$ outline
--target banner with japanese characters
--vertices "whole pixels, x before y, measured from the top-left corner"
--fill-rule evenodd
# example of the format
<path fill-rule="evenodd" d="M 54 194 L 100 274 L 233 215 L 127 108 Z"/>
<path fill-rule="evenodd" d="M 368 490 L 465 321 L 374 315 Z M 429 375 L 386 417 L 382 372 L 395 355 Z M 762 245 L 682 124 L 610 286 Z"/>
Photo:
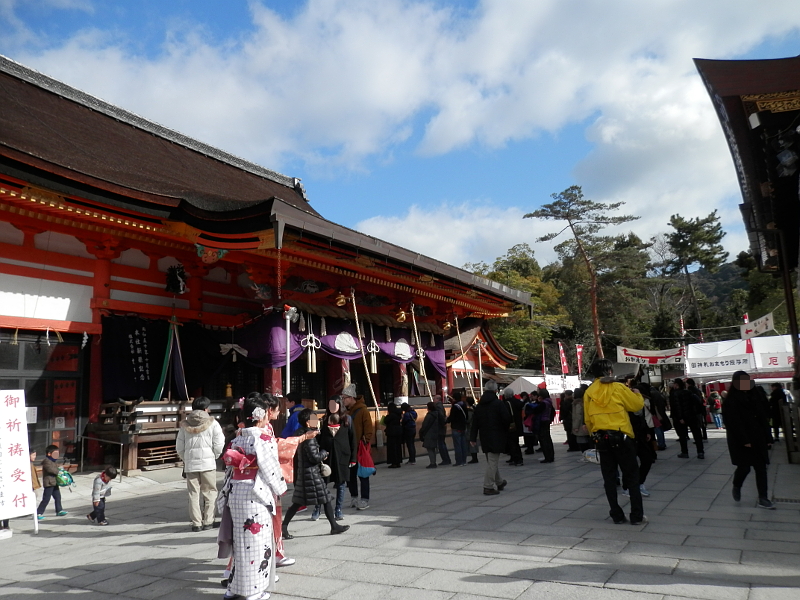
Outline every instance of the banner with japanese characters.
<path fill-rule="evenodd" d="M 632 363 L 653 365 L 676 364 L 680 364 L 684 363 L 684 349 L 680 347 L 665 350 L 651 351 L 628 348 L 617 346 L 617 363 Z"/>
<path fill-rule="evenodd" d="M 742 355 L 730 355 L 722 357 L 689 359 L 687 365 L 688 373 L 692 375 L 715 374 L 733 373 L 740 370 L 745 371 L 749 371 L 756 368 L 754 354 L 744 354 Z"/>
<path fill-rule="evenodd" d="M 0 390 L 0 519 L 6 519 L 33 514 L 36 509 L 36 498 L 32 488 L 28 436 L 24 390 Z"/>
<path fill-rule="evenodd" d="M 760 335 L 761 334 L 774 329 L 774 323 L 773 314 L 771 313 L 753 321 L 740 325 L 741 339 L 749 339 Z"/>

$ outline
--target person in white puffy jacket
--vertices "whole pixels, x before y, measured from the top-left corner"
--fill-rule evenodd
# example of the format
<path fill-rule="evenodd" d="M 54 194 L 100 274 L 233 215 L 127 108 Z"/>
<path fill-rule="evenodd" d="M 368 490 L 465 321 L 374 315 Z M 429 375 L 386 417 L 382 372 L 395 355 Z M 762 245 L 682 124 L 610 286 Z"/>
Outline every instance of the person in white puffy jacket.
<path fill-rule="evenodd" d="M 192 402 L 192 411 L 181 424 L 176 441 L 176 451 L 183 462 L 188 494 L 189 513 L 193 532 L 213 528 L 215 503 L 217 495 L 216 478 L 216 460 L 221 454 L 224 448 L 225 440 L 221 427 L 214 417 L 209 414 L 210 399 L 201 395 Z"/>

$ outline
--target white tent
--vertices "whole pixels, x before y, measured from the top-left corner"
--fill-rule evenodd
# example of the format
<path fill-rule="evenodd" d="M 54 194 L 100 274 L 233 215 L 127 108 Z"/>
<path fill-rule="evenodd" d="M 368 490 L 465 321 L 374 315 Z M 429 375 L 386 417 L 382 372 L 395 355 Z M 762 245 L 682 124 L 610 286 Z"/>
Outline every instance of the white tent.
<path fill-rule="evenodd" d="M 751 347 L 748 352 L 748 340 L 733 340 L 700 344 L 691 344 L 687 346 L 687 372 L 689 376 L 703 378 L 728 375 L 740 370 L 754 374 L 787 372 L 793 370 L 793 358 L 790 335 L 778 336 L 757 337 L 749 340 Z"/>

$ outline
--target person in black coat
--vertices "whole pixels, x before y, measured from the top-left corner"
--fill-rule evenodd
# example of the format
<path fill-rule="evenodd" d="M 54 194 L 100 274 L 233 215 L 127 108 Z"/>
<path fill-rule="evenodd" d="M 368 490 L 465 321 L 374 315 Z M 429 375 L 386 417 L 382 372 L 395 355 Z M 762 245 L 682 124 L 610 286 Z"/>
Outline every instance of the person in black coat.
<path fill-rule="evenodd" d="M 447 414 L 442 399 L 442 395 L 436 395 L 432 398 L 435 404 L 438 419 L 437 422 L 438 430 L 437 445 L 441 460 L 440 465 L 448 465 L 452 464 L 446 443 L 447 431 Z"/>
<path fill-rule="evenodd" d="M 400 407 L 393 403 L 388 405 L 387 414 L 383 419 L 384 425 L 384 429 L 387 441 L 387 462 L 390 468 L 400 468 L 402 461 L 402 443 L 403 439 L 402 414 Z"/>
<path fill-rule="evenodd" d="M 732 464 L 737 467 L 734 474 L 732 494 L 735 501 L 741 501 L 741 488 L 751 468 L 755 471 L 759 508 L 774 509 L 774 504 L 768 499 L 767 474 L 767 467 L 769 463 L 768 444 L 769 431 L 767 406 L 759 397 L 747 373 L 743 371 L 737 371 L 733 376 L 728 396 L 722 406 L 723 416 L 726 428 L 726 437 Z"/>
<path fill-rule="evenodd" d="M 436 454 L 438 446 L 438 429 L 439 418 L 437 408 L 435 402 L 427 402 L 427 413 L 419 430 L 419 434 L 423 447 L 427 450 L 430 463 L 426 468 L 437 468 L 436 458 Z"/>
<path fill-rule="evenodd" d="M 416 438 L 417 424 L 416 426 L 417 412 L 407 403 L 401 404 L 402 414 L 401 422 L 403 430 L 403 441 L 406 447 L 408 454 L 407 465 L 415 465 L 416 453 Z"/>
<path fill-rule="evenodd" d="M 484 495 L 495 495 L 504 489 L 507 483 L 499 474 L 498 465 L 501 453 L 505 451 L 509 427 L 512 421 L 510 413 L 497 396 L 497 384 L 493 381 L 488 381 L 484 387 L 484 391 L 475 409 L 470 434 L 470 443 L 473 447 L 477 445 L 478 435 L 482 447 L 485 453 L 487 465 L 484 479 L 483 490 Z"/>
<path fill-rule="evenodd" d="M 573 431 L 572 422 L 573 402 L 574 398 L 572 390 L 567 390 L 561 395 L 560 410 L 559 415 L 566 433 L 568 447 L 567 451 L 579 451 L 577 440 Z"/>
<path fill-rule="evenodd" d="M 787 403 L 786 394 L 781 383 L 771 383 L 771 392 L 769 398 L 771 423 L 773 432 L 772 437 L 774 442 L 779 442 L 779 431 L 782 425 L 782 419 L 781 415 L 782 411 L 781 407 Z M 784 431 L 784 438 L 786 434 Z"/>
<path fill-rule="evenodd" d="M 346 487 L 350 477 L 350 469 L 357 461 L 357 445 L 351 420 L 341 401 L 341 396 L 335 395 L 329 401 L 328 406 L 322 422 L 321 432 L 317 439 L 321 448 L 329 453 L 326 463 L 331 467 L 331 473 L 327 480 L 333 483 L 336 491 L 335 516 L 336 521 L 344 519 L 342 510 Z M 312 520 L 319 516 L 322 507 L 317 504 L 312 515 Z"/>
<path fill-rule="evenodd" d="M 323 504 L 326 516 L 331 526 L 331 534 L 339 534 L 348 530 L 350 526 L 342 526 L 336 522 L 332 500 L 321 472 L 320 466 L 329 454 L 320 448 L 316 439 L 312 438 L 300 443 L 294 456 L 294 490 L 292 498 L 292 504 L 285 514 L 282 526 L 283 539 L 293 539 L 288 530 L 288 525 L 301 506 Z M 310 409 L 305 409 L 298 414 L 298 421 L 300 428 L 295 435 L 303 435 L 307 432 L 318 427 L 318 419 Z"/>
<path fill-rule="evenodd" d="M 667 449 L 664 433 L 673 428 L 672 424 L 667 415 L 667 401 L 663 394 L 655 387 L 649 387 L 649 393 L 651 400 L 651 408 L 660 421 L 660 426 L 653 429 L 656 437 L 659 452 Z"/>
<path fill-rule="evenodd" d="M 468 418 L 466 405 L 463 391 L 456 391 L 451 399 L 451 407 L 446 422 L 450 424 L 452 435 L 455 458 L 455 466 L 465 466 L 468 452 L 467 429 L 467 422 Z"/>
<path fill-rule="evenodd" d="M 705 415 L 705 408 L 701 399 L 686 389 L 686 383 L 677 377 L 672 383 L 672 389 L 670 393 L 670 404 L 672 412 L 672 422 L 679 439 L 681 450 L 678 458 L 689 458 L 688 449 L 688 433 L 691 431 L 696 447 L 698 459 L 704 459 L 704 448 L 699 416 Z"/>
<path fill-rule="evenodd" d="M 523 432 L 522 413 L 524 404 L 521 399 L 516 398 L 513 391 L 509 388 L 503 389 L 503 402 L 507 408 L 511 417 L 512 429 L 511 424 L 507 435 L 507 447 L 506 452 L 511 456 L 507 463 L 513 466 L 523 466 L 522 450 L 520 446 L 519 439 Z"/>
<path fill-rule="evenodd" d="M 692 378 L 687 378 L 686 381 L 687 390 L 698 399 L 703 408 L 702 414 L 699 417 L 699 423 L 701 430 L 703 440 L 707 440 L 707 421 L 708 409 L 705 397 L 701 390 L 696 385 Z"/>

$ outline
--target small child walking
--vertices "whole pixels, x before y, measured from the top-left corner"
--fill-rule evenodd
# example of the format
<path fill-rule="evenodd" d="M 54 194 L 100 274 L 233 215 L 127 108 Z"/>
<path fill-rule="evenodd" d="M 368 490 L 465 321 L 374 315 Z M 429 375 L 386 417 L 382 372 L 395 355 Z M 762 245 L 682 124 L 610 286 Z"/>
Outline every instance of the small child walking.
<path fill-rule="evenodd" d="M 108 466 L 105 470 L 94 479 L 92 493 L 92 499 L 93 509 L 91 513 L 86 516 L 88 520 L 102 526 L 108 525 L 105 515 L 105 503 L 106 499 L 111 493 L 111 483 L 116 477 L 118 472 L 116 468 L 112 466 Z"/>
<path fill-rule="evenodd" d="M 69 513 L 62 508 L 60 489 L 58 485 L 57 477 L 59 469 L 57 462 L 59 458 L 59 449 L 57 445 L 50 445 L 45 448 L 46 455 L 41 464 L 43 473 L 42 482 L 44 490 L 42 500 L 37 509 L 37 517 L 40 521 L 44 519 L 44 512 L 48 505 L 51 498 L 54 498 L 55 506 L 56 516 L 65 516 Z"/>

